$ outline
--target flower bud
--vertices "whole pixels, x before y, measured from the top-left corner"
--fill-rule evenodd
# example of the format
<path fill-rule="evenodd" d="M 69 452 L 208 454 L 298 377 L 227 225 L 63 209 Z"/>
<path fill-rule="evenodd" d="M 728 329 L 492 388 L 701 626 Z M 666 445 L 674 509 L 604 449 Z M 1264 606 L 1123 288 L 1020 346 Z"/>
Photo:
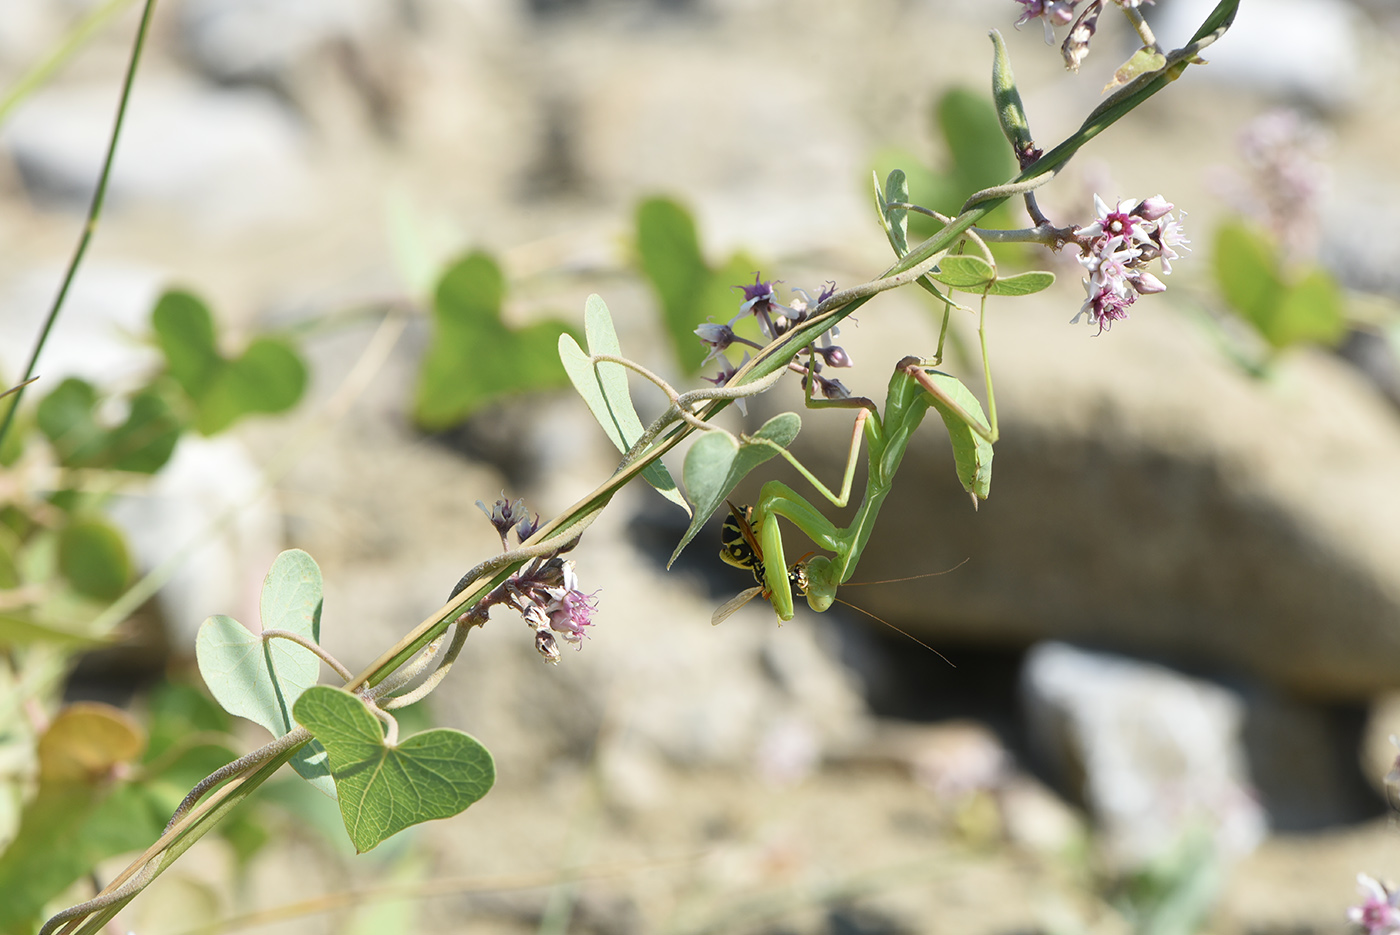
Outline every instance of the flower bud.
<path fill-rule="evenodd" d="M 1174 206 L 1159 194 L 1143 200 L 1132 213 L 1148 221 L 1156 221 L 1174 210 Z"/>

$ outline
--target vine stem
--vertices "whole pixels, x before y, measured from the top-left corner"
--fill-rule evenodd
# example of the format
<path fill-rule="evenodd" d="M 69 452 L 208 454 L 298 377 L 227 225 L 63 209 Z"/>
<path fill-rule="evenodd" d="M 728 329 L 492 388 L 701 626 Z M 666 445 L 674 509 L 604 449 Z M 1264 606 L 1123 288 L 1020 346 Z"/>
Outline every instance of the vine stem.
<path fill-rule="evenodd" d="M 65 300 L 100 219 L 116 151 L 139 63 L 157 0 L 145 0 L 141 18 L 119 99 L 115 120 L 103 164 L 80 238 L 53 303 L 44 322 L 25 370 L 19 390 L 15 394 L 0 425 L 0 445 L 4 442 L 18 409 L 24 393 L 24 385 L 33 377 L 37 362 Z"/>

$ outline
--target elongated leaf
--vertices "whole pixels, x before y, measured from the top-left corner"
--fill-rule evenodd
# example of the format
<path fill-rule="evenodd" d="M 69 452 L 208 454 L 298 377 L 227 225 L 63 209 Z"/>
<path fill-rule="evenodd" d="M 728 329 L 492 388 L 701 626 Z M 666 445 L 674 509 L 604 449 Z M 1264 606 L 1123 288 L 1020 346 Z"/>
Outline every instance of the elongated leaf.
<path fill-rule="evenodd" d="M 383 840 L 411 825 L 456 815 L 484 796 L 494 784 L 495 772 L 492 756 L 478 741 L 463 732 L 440 728 L 417 733 L 392 746 L 385 743 L 382 725 L 359 698 L 341 689 L 316 685 L 305 692 L 295 705 L 295 716 L 326 748 L 346 831 L 359 853 L 367 852 Z"/>
<path fill-rule="evenodd" d="M 196 642 L 196 657 L 200 672 L 215 699 L 230 713 L 253 721 L 280 737 L 294 727 L 292 708 L 297 698 L 318 680 L 320 661 L 313 652 L 287 639 L 264 640 L 230 617 L 219 615 L 208 618 L 201 627 Z M 306 552 L 291 549 L 278 556 L 264 582 L 261 606 L 264 629 L 285 629 L 318 643 L 322 596 L 320 569 Z M 302 749 L 292 761 L 297 772 L 326 794 L 335 794 L 324 760 L 324 751 L 313 744 Z"/>
<path fill-rule="evenodd" d="M 559 358 L 569 378 L 610 440 L 619 451 L 626 453 L 645 431 L 631 400 L 626 367 L 609 361 L 592 362 L 591 354 L 621 356 L 621 349 L 609 311 L 600 296 L 589 295 L 585 308 L 585 329 L 590 351 L 586 354 L 569 334 L 559 336 Z M 642 476 L 665 497 L 678 505 L 689 514 L 690 509 L 665 466 L 657 460 L 642 471 Z"/>
<path fill-rule="evenodd" d="M 897 257 L 903 257 L 908 251 L 908 209 L 887 207 L 891 203 L 910 203 L 909 185 L 905 172 L 901 169 L 894 169 L 888 175 L 881 205 L 884 225 L 892 247 Z"/>
<path fill-rule="evenodd" d="M 1029 271 L 1011 276 L 998 278 L 991 286 L 989 293 L 994 295 L 1009 296 L 1021 296 L 1033 294 L 1042 291 L 1052 285 L 1055 280 L 1054 273 L 1047 271 Z"/>
<path fill-rule="evenodd" d="M 740 440 L 725 432 L 707 432 L 696 440 L 687 453 L 683 470 L 687 490 L 696 508 L 691 523 L 668 561 L 669 567 L 743 477 L 756 467 L 778 454 L 770 445 Z M 786 448 L 796 438 L 801 426 L 800 417 L 791 411 L 772 416 L 754 435 Z"/>
<path fill-rule="evenodd" d="M 937 397 L 933 397 L 932 405 L 940 412 L 952 444 L 958 478 L 965 489 L 980 501 L 989 496 L 993 451 L 992 445 L 971 429 L 964 418 Z M 929 371 L 928 376 L 954 403 L 986 427 L 988 421 L 978 400 L 955 376 L 937 371 Z"/>

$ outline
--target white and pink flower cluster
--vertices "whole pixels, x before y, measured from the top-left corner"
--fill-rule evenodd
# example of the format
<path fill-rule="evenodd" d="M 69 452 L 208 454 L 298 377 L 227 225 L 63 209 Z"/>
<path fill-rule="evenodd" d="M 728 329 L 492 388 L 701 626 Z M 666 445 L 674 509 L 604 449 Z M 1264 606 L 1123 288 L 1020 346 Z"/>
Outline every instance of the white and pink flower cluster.
<path fill-rule="evenodd" d="M 1072 322 L 1087 314 L 1090 324 L 1097 324 L 1100 333 L 1110 328 L 1113 321 L 1128 318 L 1128 309 L 1139 295 L 1164 292 L 1167 286 L 1145 268 L 1153 260 L 1160 262 L 1163 274 L 1171 274 L 1171 261 L 1180 258 L 1179 250 L 1189 251 L 1180 220 L 1173 214 L 1174 206 L 1159 195 L 1140 200 L 1121 201 L 1112 209 L 1095 194 L 1097 220 L 1075 232 L 1081 251 L 1079 262 L 1090 273 L 1085 282 L 1086 300 Z"/>

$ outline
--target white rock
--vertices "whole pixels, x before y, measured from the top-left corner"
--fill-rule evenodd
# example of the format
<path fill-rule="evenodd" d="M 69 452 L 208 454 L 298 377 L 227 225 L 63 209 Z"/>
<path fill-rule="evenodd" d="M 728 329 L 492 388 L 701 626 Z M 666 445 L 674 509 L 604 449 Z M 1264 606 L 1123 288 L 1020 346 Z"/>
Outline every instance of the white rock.
<path fill-rule="evenodd" d="M 367 40 L 388 20 L 393 4 L 378 0 L 188 0 L 181 8 L 181 39 L 202 70 L 222 81 L 274 77 L 320 46 L 338 40 Z"/>
<path fill-rule="evenodd" d="M 1266 816 L 1251 791 L 1240 736 L 1244 713 L 1243 702 L 1225 689 L 1160 667 L 1107 654 L 1086 652 L 1056 642 L 1036 646 L 1027 656 L 1022 678 L 1023 700 L 1033 738 L 1066 776 L 1082 776 L 1082 796 L 1101 826 L 1103 845 L 1111 861 L 1123 868 L 1139 867 L 1166 854 L 1197 826 L 1212 829 L 1219 849 L 1235 857 L 1250 852 L 1266 833 Z"/>
<path fill-rule="evenodd" d="M 180 79 L 143 78 L 133 93 L 108 188 L 110 206 L 134 201 L 179 209 L 197 221 L 217 228 L 294 217 L 299 203 L 298 193 L 309 180 L 300 130 L 289 112 L 270 94 L 255 90 L 211 90 Z M 31 189 L 85 206 L 98 177 L 110 135 L 117 94 L 115 85 L 104 84 L 54 88 L 36 94 L 17 109 L 0 135 L 0 145 L 12 155 Z"/>
<path fill-rule="evenodd" d="M 1241 3 L 1235 22 L 1225 37 L 1203 54 L 1211 64 L 1197 73 L 1204 78 L 1252 87 L 1275 95 L 1302 98 L 1317 105 L 1336 107 L 1354 101 L 1362 89 L 1360 64 L 1359 18 L 1352 7 L 1341 0 L 1270 0 L 1266 3 Z M 1162 4 L 1159 15 L 1148 9 L 1148 17 L 1160 42 L 1173 48 L 1184 45 L 1214 7 L 1218 0 L 1173 0 Z"/>

